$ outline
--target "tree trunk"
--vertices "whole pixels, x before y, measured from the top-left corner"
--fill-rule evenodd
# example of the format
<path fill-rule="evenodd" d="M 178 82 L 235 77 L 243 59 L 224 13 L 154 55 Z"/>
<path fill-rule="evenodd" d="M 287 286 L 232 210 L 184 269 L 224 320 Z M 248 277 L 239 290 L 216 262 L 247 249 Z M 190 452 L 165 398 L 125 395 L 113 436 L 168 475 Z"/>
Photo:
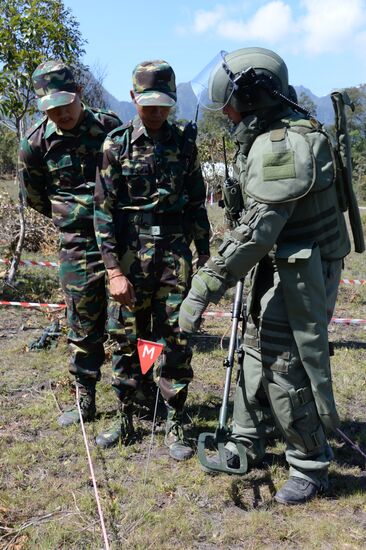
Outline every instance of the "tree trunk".
<path fill-rule="evenodd" d="M 15 183 L 17 183 L 19 191 L 19 202 L 18 206 L 19 216 L 19 223 L 20 225 L 18 241 L 12 260 L 11 264 L 6 280 L 6 284 L 12 286 L 15 280 L 19 264 L 24 243 L 26 226 L 25 222 L 24 209 L 25 206 L 24 199 L 20 190 L 20 179 L 19 175 L 20 173 L 19 160 L 17 164 L 16 178 Z M 24 134 L 23 121 L 19 119 L 19 123 L 17 120 L 17 133 L 19 141 L 22 139 Z"/>

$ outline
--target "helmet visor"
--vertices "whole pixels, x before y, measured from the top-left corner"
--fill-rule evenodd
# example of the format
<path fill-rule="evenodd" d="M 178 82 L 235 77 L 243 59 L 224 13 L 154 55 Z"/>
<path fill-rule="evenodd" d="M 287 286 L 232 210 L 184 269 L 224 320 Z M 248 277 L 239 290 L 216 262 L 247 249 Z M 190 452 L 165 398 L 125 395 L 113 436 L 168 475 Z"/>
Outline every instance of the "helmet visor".
<path fill-rule="evenodd" d="M 226 51 L 220 51 L 200 72 L 196 77 L 192 79 L 190 83 L 193 91 L 197 99 L 198 106 L 211 111 L 219 111 L 225 107 L 229 103 L 234 90 L 234 86 L 229 77 L 226 80 L 226 86 L 221 86 L 217 93 L 212 93 L 212 80 L 218 71 L 224 71 L 223 66 L 225 62 Z"/>

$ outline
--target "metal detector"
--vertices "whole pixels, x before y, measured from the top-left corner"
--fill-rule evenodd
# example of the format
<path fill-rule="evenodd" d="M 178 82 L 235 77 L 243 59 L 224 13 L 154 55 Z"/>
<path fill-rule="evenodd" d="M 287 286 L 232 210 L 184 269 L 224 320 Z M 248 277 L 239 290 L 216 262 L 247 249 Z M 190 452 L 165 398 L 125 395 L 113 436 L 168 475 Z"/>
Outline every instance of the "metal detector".
<path fill-rule="evenodd" d="M 199 461 L 205 470 L 216 472 L 221 472 L 240 475 L 246 473 L 248 467 L 246 451 L 245 445 L 231 436 L 231 432 L 227 425 L 227 414 L 232 372 L 234 364 L 234 358 L 235 352 L 238 352 L 237 337 L 238 323 L 242 320 L 244 332 L 245 319 L 243 313 L 243 286 L 244 282 L 242 278 L 237 284 L 232 312 L 232 324 L 228 354 L 223 363 L 226 368 L 226 375 L 222 405 L 220 409 L 219 420 L 215 433 L 204 432 L 199 435 L 197 449 Z M 230 441 L 234 442 L 237 448 L 240 461 L 239 468 L 233 468 L 228 466 L 225 452 L 225 444 Z M 219 461 L 210 461 L 206 451 L 214 449 L 213 446 L 217 448 L 219 455 Z"/>

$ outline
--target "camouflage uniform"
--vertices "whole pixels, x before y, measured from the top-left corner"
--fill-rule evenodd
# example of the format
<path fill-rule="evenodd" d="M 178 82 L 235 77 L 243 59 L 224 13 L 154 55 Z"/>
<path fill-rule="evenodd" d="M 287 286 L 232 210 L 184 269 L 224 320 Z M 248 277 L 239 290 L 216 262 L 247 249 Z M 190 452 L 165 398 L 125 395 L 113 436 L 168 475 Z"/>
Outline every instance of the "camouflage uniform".
<path fill-rule="evenodd" d="M 71 130 L 63 130 L 46 116 L 29 131 L 20 146 L 20 160 L 22 189 L 28 205 L 53 220 L 56 226 L 60 229 L 59 272 L 67 306 L 68 338 L 72 352 L 70 371 L 82 385 L 95 387 L 96 381 L 100 379 L 100 368 L 104 360 L 104 330 L 106 319 L 106 305 L 105 270 L 95 238 L 93 222 L 93 198 L 97 157 L 106 134 L 121 124 L 117 116 L 112 113 L 86 108 L 81 123 Z M 61 62 L 50 61 L 40 65 L 33 75 L 35 90 L 39 98 L 39 108 L 43 110 L 50 109 L 71 103 L 76 94 L 76 85 L 68 67 Z"/>
<path fill-rule="evenodd" d="M 189 147 L 190 153 L 187 157 L 183 151 L 186 144 L 185 131 L 174 124 L 164 123 L 163 133 L 158 142 L 152 141 L 138 116 L 131 123 L 112 132 L 105 141 L 103 149 L 103 162 L 96 185 L 95 202 L 95 218 L 97 238 L 100 244 L 104 262 L 107 268 L 119 267 L 134 286 L 137 302 L 133 310 L 127 310 L 111 299 L 109 327 L 110 333 L 121 345 L 113 357 L 114 386 L 121 400 L 126 400 L 131 393 L 135 393 L 141 379 L 139 362 L 136 350 L 136 337 L 158 341 L 166 345 L 160 359 L 157 375 L 163 396 L 168 403 L 181 408 L 185 400 L 188 384 L 192 378 L 191 351 L 184 336 L 180 334 L 178 324 L 179 307 L 187 291 L 191 265 L 191 253 L 187 241 L 192 235 L 198 254 L 209 254 L 209 225 L 206 211 L 204 207 L 205 191 L 195 146 Z"/>

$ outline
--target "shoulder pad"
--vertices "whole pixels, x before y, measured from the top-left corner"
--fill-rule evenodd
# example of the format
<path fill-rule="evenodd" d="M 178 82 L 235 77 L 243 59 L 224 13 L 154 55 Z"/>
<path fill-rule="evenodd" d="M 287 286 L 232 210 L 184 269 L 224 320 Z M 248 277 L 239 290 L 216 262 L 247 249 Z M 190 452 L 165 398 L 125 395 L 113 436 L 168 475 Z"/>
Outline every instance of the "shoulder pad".
<path fill-rule="evenodd" d="M 308 119 L 289 120 L 285 123 L 292 129 L 297 129 L 301 132 L 305 130 L 305 129 L 310 132 L 311 131 L 317 131 L 322 130 L 323 126 L 318 120 L 312 117 Z"/>
<path fill-rule="evenodd" d="M 247 161 L 247 175 L 245 185 L 245 192 L 251 197 L 261 203 L 270 203 L 290 202 L 300 198 L 310 192 L 314 184 L 316 172 L 310 143 L 303 134 L 287 126 L 276 127 L 257 137 L 250 150 Z"/>
<path fill-rule="evenodd" d="M 25 136 L 27 138 L 31 137 L 40 127 L 44 123 L 47 121 L 47 116 L 44 116 L 38 121 L 34 124 L 26 131 Z"/>

